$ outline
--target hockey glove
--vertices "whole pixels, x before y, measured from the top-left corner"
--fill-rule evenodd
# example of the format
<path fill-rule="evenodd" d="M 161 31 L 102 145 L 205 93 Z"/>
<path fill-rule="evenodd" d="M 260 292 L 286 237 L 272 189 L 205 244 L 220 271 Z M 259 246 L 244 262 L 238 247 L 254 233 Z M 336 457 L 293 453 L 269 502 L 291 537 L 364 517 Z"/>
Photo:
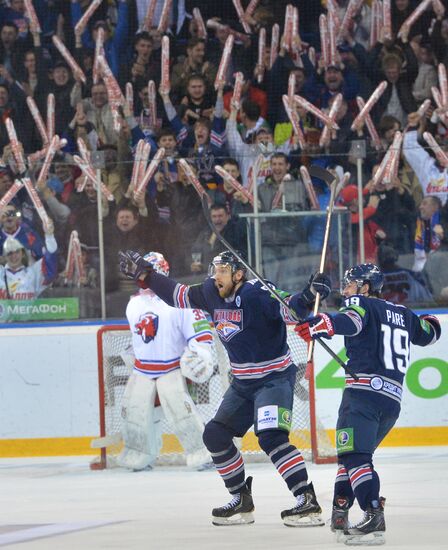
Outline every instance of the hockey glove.
<path fill-rule="evenodd" d="M 327 298 L 331 291 L 331 281 L 329 277 L 323 273 L 317 272 L 311 276 L 306 287 L 305 288 L 302 293 L 302 298 L 306 305 L 311 306 L 314 302 L 316 297 L 316 293 L 319 293 L 322 301 Z"/>
<path fill-rule="evenodd" d="M 334 334 L 334 328 L 332 320 L 330 316 L 326 314 L 319 314 L 318 316 L 312 317 L 301 323 L 297 324 L 294 330 L 304 341 L 309 342 L 314 339 L 322 337 L 325 338 L 331 338 Z"/>
<path fill-rule="evenodd" d="M 136 281 L 139 279 L 140 275 L 149 273 L 153 271 L 152 265 L 148 262 L 137 252 L 130 250 L 124 252 L 119 250 L 118 256 L 119 254 L 120 271 L 129 279 Z"/>
<path fill-rule="evenodd" d="M 311 281 L 312 288 L 320 295 L 321 300 L 325 300 L 329 295 L 331 291 L 331 280 L 326 274 L 317 272 L 313 277 Z"/>
<path fill-rule="evenodd" d="M 430 324 L 433 329 L 436 336 L 436 340 L 440 339 L 441 333 L 441 326 L 439 321 L 437 317 L 433 315 L 425 314 L 423 314 L 419 316 L 420 319 L 425 321 Z"/>

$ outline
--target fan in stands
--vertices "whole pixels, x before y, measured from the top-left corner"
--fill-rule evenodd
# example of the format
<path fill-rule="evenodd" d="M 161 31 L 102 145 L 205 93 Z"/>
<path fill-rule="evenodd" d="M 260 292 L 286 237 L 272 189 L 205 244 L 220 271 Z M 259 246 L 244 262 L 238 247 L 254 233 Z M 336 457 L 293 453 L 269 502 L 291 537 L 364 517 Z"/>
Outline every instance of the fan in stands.
<path fill-rule="evenodd" d="M 169 306 L 150 290 L 141 289 L 129 301 L 126 312 L 132 335 L 132 346 L 135 357 L 133 369 L 126 386 L 122 406 L 122 422 L 121 431 L 124 447 L 117 459 L 117 465 L 135 470 L 152 467 L 162 447 L 161 414 L 165 416 L 184 448 L 188 466 L 201 469 L 212 460 L 202 442 L 204 424 L 187 389 L 186 378 L 199 383 L 204 382 L 212 375 L 214 366 L 212 349 L 213 339 L 209 323 L 201 310 L 180 310 Z M 170 267 L 164 257 L 156 252 L 151 252 L 143 257 L 157 273 L 168 277 Z M 155 408 L 156 392 L 161 406 Z"/>

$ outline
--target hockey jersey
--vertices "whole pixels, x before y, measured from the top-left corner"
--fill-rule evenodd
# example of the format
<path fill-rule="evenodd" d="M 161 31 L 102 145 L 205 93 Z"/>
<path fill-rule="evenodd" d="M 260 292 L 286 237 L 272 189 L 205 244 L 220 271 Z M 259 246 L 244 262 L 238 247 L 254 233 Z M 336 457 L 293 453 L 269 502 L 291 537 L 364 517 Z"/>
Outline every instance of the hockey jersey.
<path fill-rule="evenodd" d="M 420 318 L 407 307 L 378 298 L 355 295 L 346 299 L 344 307 L 333 318 L 336 334 L 347 334 L 347 316 L 354 326 L 354 332 L 349 336 L 344 336 L 349 368 L 360 377 L 358 381 L 350 377 L 346 378 L 346 386 L 356 389 L 366 390 L 389 397 L 397 402 L 401 401 L 403 382 L 410 358 L 410 343 L 420 346 L 430 345 L 436 341 L 435 333 L 428 322 Z"/>
<path fill-rule="evenodd" d="M 138 294 L 132 297 L 127 305 L 126 314 L 130 327 L 135 358 L 135 370 L 152 378 L 157 378 L 180 367 L 180 359 L 189 342 L 193 339 L 203 344 L 212 344 L 213 339 L 209 322 L 201 309 L 181 310 L 171 307 L 152 292 L 147 290 L 143 290 Z"/>
<path fill-rule="evenodd" d="M 407 161 L 417 176 L 425 196 L 431 195 L 439 197 L 443 204 L 447 203 L 448 191 L 448 171 L 445 167 L 442 172 L 437 168 L 435 159 L 429 155 L 427 151 L 419 144 L 417 131 L 409 131 L 405 133 L 403 144 L 403 153 Z"/>
<path fill-rule="evenodd" d="M 285 321 L 293 321 L 288 312 L 271 294 L 268 289 L 256 280 L 246 281 L 231 298 L 221 298 L 212 278 L 206 279 L 202 284 L 191 286 L 184 285 L 156 273 L 152 273 L 145 279 L 145 283 L 170 305 L 180 308 L 196 308 L 206 310 L 211 316 L 218 334 L 228 354 L 233 375 L 240 380 L 252 380 L 261 378 L 273 373 L 286 370 L 292 363 L 288 345 Z M 299 317 L 304 317 L 308 310 L 299 293 L 291 296 L 283 293 L 285 300 Z"/>
<path fill-rule="evenodd" d="M 0 266 L 0 299 L 31 300 L 38 297 L 57 275 L 57 246 L 53 236 L 50 240 L 47 236 L 47 249 L 44 249 L 44 257 L 37 261 L 32 266 L 24 267 L 14 271 L 7 266 Z M 49 244 L 52 244 L 53 253 L 49 251 Z"/>

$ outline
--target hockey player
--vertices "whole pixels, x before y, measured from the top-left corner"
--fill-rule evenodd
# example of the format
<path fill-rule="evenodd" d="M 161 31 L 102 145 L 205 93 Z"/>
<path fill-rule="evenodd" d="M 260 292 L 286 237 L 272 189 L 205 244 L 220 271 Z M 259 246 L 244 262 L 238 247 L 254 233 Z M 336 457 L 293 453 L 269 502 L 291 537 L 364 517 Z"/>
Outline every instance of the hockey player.
<path fill-rule="evenodd" d="M 150 288 L 170 305 L 181 308 L 199 308 L 210 312 L 218 334 L 229 355 L 233 379 L 215 416 L 205 427 L 204 440 L 219 473 L 233 498 L 228 504 L 212 510 L 212 523 L 216 525 L 252 524 L 254 507 L 251 492 L 252 477 L 245 478 L 244 462 L 240 452 L 233 442 L 233 437 L 242 437 L 254 423 L 260 447 L 269 457 L 297 500 L 293 508 L 283 511 L 281 515 L 286 525 L 295 526 L 322 525 L 321 512 L 300 451 L 289 442 L 296 368 L 292 361 L 287 343 L 285 321 L 292 320 L 285 309 L 271 295 L 268 289 L 256 280 L 246 280 L 246 269 L 232 253 L 225 251 L 215 257 L 210 266 L 209 277 L 201 284 L 190 287 L 160 275 L 138 253 L 129 251 L 120 254 L 120 268 L 125 275 L 138 281 L 141 286 Z M 330 293 L 330 281 L 324 274 L 313 276 L 303 292 L 285 298 L 300 318 L 307 314 L 315 299 L 316 291 L 324 298 Z"/>
<path fill-rule="evenodd" d="M 0 266 L 0 299 L 15 300 L 32 300 L 38 297 L 57 275 L 57 244 L 53 234 L 53 224 L 50 220 L 45 229 L 45 247 L 43 257 L 30 266 L 26 266 L 27 258 L 23 244 L 13 237 L 7 237 L 3 246 L 3 254 L 6 259 L 6 266 Z"/>
<path fill-rule="evenodd" d="M 377 298 L 383 284 L 383 274 L 375 264 L 360 264 L 346 271 L 343 281 L 342 293 L 346 300 L 342 309 L 336 315 L 320 314 L 297 325 L 296 330 L 301 337 L 308 342 L 317 337 L 329 338 L 335 334 L 344 334 L 349 366 L 359 377 L 358 381 L 348 376 L 337 421 L 336 442 L 338 457 L 338 469 L 334 490 L 333 510 L 331 522 L 331 530 L 344 533 L 346 545 L 378 545 L 384 543 L 385 522 L 383 506 L 379 494 L 380 481 L 371 461 L 374 451 L 394 425 L 399 415 L 403 381 L 409 362 L 409 343 L 421 346 L 433 344 L 440 338 L 441 328 L 438 319 L 432 315 L 417 315 L 405 307 Z M 348 512 L 356 498 L 365 515 L 362 521 L 353 527 L 348 524 Z"/>
<path fill-rule="evenodd" d="M 201 309 L 179 310 L 169 306 L 150 290 L 140 289 L 139 293 L 131 297 L 126 312 L 132 336 L 132 345 L 135 357 L 133 369 L 125 389 L 122 412 L 122 433 L 124 448 L 117 458 L 118 465 L 138 471 L 153 465 L 162 447 L 160 428 L 160 407 L 155 407 L 156 391 L 160 401 L 162 412 L 179 439 L 186 453 L 187 465 L 199 469 L 212 461 L 202 441 L 204 424 L 187 389 L 185 376 L 197 383 L 204 383 L 213 373 L 213 338 L 209 323 Z M 169 275 L 169 264 L 160 253 L 150 252 L 144 256 L 144 261 L 163 278 Z"/>

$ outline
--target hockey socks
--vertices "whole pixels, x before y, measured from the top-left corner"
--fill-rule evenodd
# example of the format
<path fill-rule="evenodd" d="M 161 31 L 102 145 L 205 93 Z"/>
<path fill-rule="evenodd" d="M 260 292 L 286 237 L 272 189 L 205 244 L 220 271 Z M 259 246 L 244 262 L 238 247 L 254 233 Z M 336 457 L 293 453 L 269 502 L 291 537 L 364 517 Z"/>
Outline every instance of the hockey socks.
<path fill-rule="evenodd" d="M 341 464 L 339 464 L 335 482 L 334 490 L 333 507 L 350 508 L 353 504 L 355 498 L 348 473 L 345 467 Z M 342 501 L 346 501 L 342 505 Z"/>
<path fill-rule="evenodd" d="M 288 442 L 281 444 L 269 453 L 269 457 L 279 473 L 285 481 L 289 489 L 296 497 L 304 492 L 308 484 L 308 478 L 304 460 L 299 450 Z"/>
<path fill-rule="evenodd" d="M 234 444 L 232 439 L 233 435 L 225 426 L 218 422 L 211 420 L 205 427 L 203 436 L 203 440 L 212 458 L 214 465 L 224 481 L 226 487 L 231 494 L 238 494 L 245 485 L 245 473 L 243 457 L 240 452 Z"/>
<path fill-rule="evenodd" d="M 233 443 L 228 449 L 224 451 L 215 453 L 211 452 L 212 459 L 218 472 L 221 476 L 224 482 L 226 487 L 231 494 L 237 494 L 245 484 L 245 473 L 243 457 L 240 452 Z"/>
<path fill-rule="evenodd" d="M 365 511 L 370 506 L 372 502 L 379 502 L 379 494 L 380 484 L 378 475 L 373 468 L 372 463 L 366 463 L 356 467 L 349 469 L 348 472 L 352 489 L 361 509 Z"/>

